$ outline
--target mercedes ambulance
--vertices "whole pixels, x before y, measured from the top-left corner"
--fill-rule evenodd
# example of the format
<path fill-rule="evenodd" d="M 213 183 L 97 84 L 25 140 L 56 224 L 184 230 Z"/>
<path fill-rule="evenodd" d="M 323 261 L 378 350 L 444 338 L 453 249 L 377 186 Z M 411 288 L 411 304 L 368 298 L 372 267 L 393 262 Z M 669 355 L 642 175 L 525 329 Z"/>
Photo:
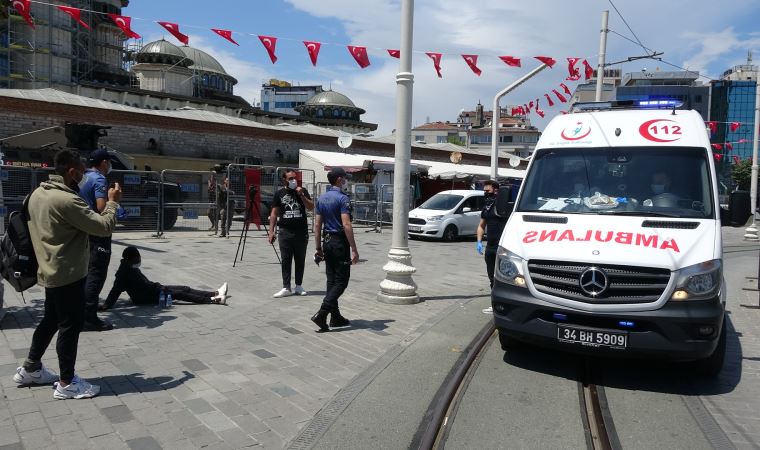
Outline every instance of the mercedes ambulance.
<path fill-rule="evenodd" d="M 656 357 L 696 361 L 696 368 L 706 374 L 716 374 L 722 366 L 726 347 L 725 298 L 722 257 L 721 210 L 718 201 L 718 185 L 708 133 L 703 118 L 695 110 L 631 108 L 631 102 L 580 104 L 574 112 L 551 120 L 539 140 L 509 220 L 500 241 L 492 297 L 495 324 L 504 350 L 519 340 L 586 354 Z"/>

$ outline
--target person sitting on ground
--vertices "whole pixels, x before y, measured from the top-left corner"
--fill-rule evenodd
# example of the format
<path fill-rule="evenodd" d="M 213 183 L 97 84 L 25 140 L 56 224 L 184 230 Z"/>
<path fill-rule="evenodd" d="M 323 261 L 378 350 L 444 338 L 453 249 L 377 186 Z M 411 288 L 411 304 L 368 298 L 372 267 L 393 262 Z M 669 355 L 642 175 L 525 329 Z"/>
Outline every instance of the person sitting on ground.
<path fill-rule="evenodd" d="M 112 308 L 122 292 L 126 291 L 134 304 L 141 305 L 158 305 L 161 291 L 164 290 L 172 295 L 173 299 L 185 302 L 204 304 L 209 303 L 226 304 L 228 296 L 228 286 L 226 282 L 216 291 L 203 291 L 180 285 L 162 285 L 156 282 L 152 282 L 140 271 L 141 257 L 137 247 L 129 246 L 123 251 L 120 266 L 116 273 L 114 284 L 104 304 L 99 307 L 100 311 Z"/>

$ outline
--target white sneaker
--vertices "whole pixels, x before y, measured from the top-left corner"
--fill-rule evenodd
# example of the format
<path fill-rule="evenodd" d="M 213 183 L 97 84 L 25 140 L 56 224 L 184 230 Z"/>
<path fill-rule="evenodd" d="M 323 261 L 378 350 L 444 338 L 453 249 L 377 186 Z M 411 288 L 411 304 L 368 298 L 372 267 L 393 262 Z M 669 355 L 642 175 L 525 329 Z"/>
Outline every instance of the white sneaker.
<path fill-rule="evenodd" d="M 493 314 L 493 308 L 491 307 L 489 307 L 482 310 L 482 313 L 487 314 Z"/>
<path fill-rule="evenodd" d="M 296 295 L 304 296 L 308 294 L 307 291 L 305 291 L 303 287 L 299 285 L 296 285 L 293 294 Z"/>
<path fill-rule="evenodd" d="M 292 295 L 292 293 L 290 289 L 286 288 L 283 288 L 272 296 L 275 298 L 277 298 L 286 297 Z"/>
<path fill-rule="evenodd" d="M 228 283 L 226 282 L 217 290 L 218 294 L 217 297 L 221 297 L 224 298 L 227 296 L 228 292 Z"/>
<path fill-rule="evenodd" d="M 82 379 L 75 375 L 71 383 L 67 386 L 65 388 L 61 386 L 59 382 L 55 382 L 54 399 L 82 399 L 96 397 L 100 391 L 100 386 L 92 384 Z"/>
<path fill-rule="evenodd" d="M 43 365 L 39 371 L 29 372 L 22 367 L 18 367 L 16 373 L 13 377 L 13 381 L 22 385 L 30 385 L 34 384 L 39 385 L 44 385 L 51 384 L 59 380 L 59 376 L 55 373 L 50 371 Z"/>
<path fill-rule="evenodd" d="M 218 296 L 211 297 L 211 302 L 216 304 L 225 305 L 227 304 L 227 300 L 228 296 L 222 296 L 216 295 Z"/>

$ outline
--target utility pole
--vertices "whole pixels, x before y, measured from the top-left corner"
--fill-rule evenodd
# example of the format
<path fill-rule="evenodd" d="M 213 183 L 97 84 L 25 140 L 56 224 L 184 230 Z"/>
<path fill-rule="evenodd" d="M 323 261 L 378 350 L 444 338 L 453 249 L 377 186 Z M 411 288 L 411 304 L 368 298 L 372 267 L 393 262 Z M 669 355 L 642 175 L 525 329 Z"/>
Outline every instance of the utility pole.
<path fill-rule="evenodd" d="M 756 73 L 756 87 L 755 109 L 754 124 L 753 145 L 751 175 L 751 186 L 750 191 L 751 203 L 750 207 L 752 219 L 751 225 L 745 229 L 744 240 L 756 241 L 760 240 L 758 234 L 758 229 L 756 225 L 756 208 L 758 193 L 758 148 L 760 136 L 759 134 L 760 118 L 760 74 Z"/>
<path fill-rule="evenodd" d="M 598 60 L 597 79 L 595 101 L 600 102 L 602 93 L 606 52 L 609 10 L 602 11 L 602 20 L 600 36 L 600 44 Z"/>

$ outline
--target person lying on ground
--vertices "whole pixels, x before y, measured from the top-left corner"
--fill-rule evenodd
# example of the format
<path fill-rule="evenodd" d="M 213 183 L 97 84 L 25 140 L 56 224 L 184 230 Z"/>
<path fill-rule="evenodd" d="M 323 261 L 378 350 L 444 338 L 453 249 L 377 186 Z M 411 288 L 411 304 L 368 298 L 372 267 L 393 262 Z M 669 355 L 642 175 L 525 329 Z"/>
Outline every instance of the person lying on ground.
<path fill-rule="evenodd" d="M 112 308 L 118 299 L 122 292 L 126 291 L 133 303 L 137 305 L 158 305 L 160 293 L 163 289 L 167 294 L 171 293 L 173 300 L 192 303 L 205 304 L 209 303 L 218 304 L 226 304 L 228 296 L 228 285 L 226 281 L 217 291 L 206 291 L 194 289 L 187 286 L 175 285 L 163 285 L 157 282 L 152 282 L 140 271 L 141 257 L 138 249 L 132 245 L 123 250 L 120 266 L 116 273 L 114 284 L 104 304 L 100 305 L 99 310 L 107 310 Z"/>

